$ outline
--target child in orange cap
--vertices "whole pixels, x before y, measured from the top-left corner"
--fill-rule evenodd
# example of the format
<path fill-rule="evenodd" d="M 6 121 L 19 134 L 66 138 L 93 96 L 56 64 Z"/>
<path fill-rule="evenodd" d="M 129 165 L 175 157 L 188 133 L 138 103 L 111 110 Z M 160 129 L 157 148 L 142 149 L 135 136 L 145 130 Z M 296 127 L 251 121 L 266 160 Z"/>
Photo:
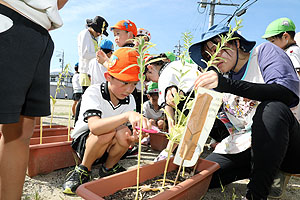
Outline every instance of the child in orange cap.
<path fill-rule="evenodd" d="M 113 31 L 116 44 L 120 47 L 133 47 L 134 45 L 133 41 L 129 40 L 137 36 L 137 29 L 136 24 L 129 20 L 122 20 L 118 22 L 117 23 L 109 29 L 112 31 Z"/>
<path fill-rule="evenodd" d="M 138 141 L 138 136 L 135 127 L 141 123 L 141 115 L 134 111 L 135 107 L 135 103 L 134 98 L 131 94 L 139 80 L 138 76 L 139 72 L 139 68 L 137 65 L 122 71 L 129 66 L 137 63 L 138 52 L 134 51 L 130 51 L 130 48 L 120 48 L 111 56 L 111 65 L 105 73 L 106 82 L 90 86 L 83 94 L 79 118 L 71 135 L 73 139 L 72 143 L 72 147 L 77 153 L 83 162 L 73 170 L 67 178 L 63 186 L 63 192 L 67 194 L 74 194 L 78 186 L 91 180 L 91 169 L 92 165 L 95 161 L 103 163 L 99 170 L 100 177 L 108 176 L 126 170 L 117 163 L 125 153 L 130 145 L 134 142 Z M 141 125 L 145 128 L 151 128 L 150 122 L 144 117 Z M 126 124 L 129 122 L 132 126 L 132 131 Z"/>
<path fill-rule="evenodd" d="M 131 40 L 129 39 L 135 39 L 133 38 L 137 36 L 137 30 L 136 26 L 132 21 L 128 20 L 122 20 L 118 22 L 113 26 L 109 29 L 114 32 L 115 41 L 118 47 L 134 47 L 134 42 Z M 97 59 L 98 63 L 102 64 L 106 67 L 108 67 L 108 63 L 109 59 L 105 54 L 103 51 L 98 51 L 97 54 Z"/>

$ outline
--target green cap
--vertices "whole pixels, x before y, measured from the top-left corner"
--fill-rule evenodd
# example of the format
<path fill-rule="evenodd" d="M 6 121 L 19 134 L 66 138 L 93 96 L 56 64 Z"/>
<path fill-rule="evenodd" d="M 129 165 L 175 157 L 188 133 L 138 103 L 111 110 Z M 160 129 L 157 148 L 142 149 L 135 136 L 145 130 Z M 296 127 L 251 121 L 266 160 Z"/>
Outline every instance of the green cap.
<path fill-rule="evenodd" d="M 296 28 L 294 23 L 293 22 L 293 21 L 288 18 L 280 18 L 270 23 L 266 29 L 265 33 L 262 37 L 263 39 L 275 36 L 283 32 L 290 31 L 295 31 Z"/>
<path fill-rule="evenodd" d="M 150 93 L 158 93 L 159 91 L 158 87 L 158 83 L 154 82 L 151 82 L 148 86 L 147 91 L 148 95 Z"/>
<path fill-rule="evenodd" d="M 174 53 L 170 52 L 165 52 L 165 54 L 170 61 L 172 62 L 176 60 L 176 57 Z"/>

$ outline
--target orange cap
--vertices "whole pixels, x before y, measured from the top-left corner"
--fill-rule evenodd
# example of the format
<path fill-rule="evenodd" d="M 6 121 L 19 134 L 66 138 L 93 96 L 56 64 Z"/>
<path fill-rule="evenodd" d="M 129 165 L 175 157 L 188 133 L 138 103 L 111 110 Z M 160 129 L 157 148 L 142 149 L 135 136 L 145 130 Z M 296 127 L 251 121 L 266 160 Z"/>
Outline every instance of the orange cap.
<path fill-rule="evenodd" d="M 122 81 L 128 82 L 133 81 L 139 81 L 138 75 L 140 70 L 138 65 L 137 65 L 137 57 L 139 56 L 138 52 L 137 52 L 131 48 L 124 47 L 126 48 L 121 48 L 115 51 L 111 57 L 110 60 L 112 64 L 108 69 L 108 73 L 112 76 Z M 124 69 L 133 64 L 136 64 L 135 66 L 131 66 L 131 67 L 122 72 Z"/>
<path fill-rule="evenodd" d="M 136 26 L 132 21 L 128 20 L 122 20 L 118 22 L 114 25 L 115 26 L 110 27 L 111 32 L 114 28 L 127 31 L 130 32 L 132 32 L 135 37 L 137 34 L 137 28 Z"/>

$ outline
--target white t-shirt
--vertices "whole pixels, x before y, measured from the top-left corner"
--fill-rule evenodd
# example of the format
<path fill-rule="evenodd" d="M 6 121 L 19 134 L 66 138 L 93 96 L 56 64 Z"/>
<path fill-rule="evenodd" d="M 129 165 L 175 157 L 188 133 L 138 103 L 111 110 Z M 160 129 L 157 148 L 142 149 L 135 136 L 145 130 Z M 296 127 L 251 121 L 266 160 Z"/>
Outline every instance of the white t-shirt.
<path fill-rule="evenodd" d="M 134 98 L 131 94 L 127 97 L 119 102 L 118 106 L 114 106 L 110 99 L 107 82 L 104 83 L 92 85 L 88 87 L 88 89 L 83 93 L 82 100 L 78 120 L 70 136 L 75 139 L 88 130 L 89 130 L 87 121 L 88 117 L 94 116 L 98 116 L 104 118 L 115 116 L 129 111 L 134 111 L 136 106 Z"/>
<path fill-rule="evenodd" d="M 72 78 L 73 93 L 81 93 L 83 92 L 82 88 L 79 83 L 79 73 L 75 73 Z"/>
<path fill-rule="evenodd" d="M 295 69 L 300 68 L 300 47 L 296 45 L 292 45 L 294 46 L 291 46 L 285 50 L 288 55 L 290 58 L 293 64 Z"/>
<path fill-rule="evenodd" d="M 104 76 L 104 74 L 107 70 L 107 68 L 102 65 L 103 64 L 98 63 L 96 58 L 94 58 L 90 61 L 89 65 L 89 69 L 88 73 L 91 77 L 91 85 L 96 84 L 100 84 L 104 82 L 106 82 L 106 80 Z"/>
<path fill-rule="evenodd" d="M 89 68 L 89 62 L 94 58 L 96 58 L 95 43 L 94 45 L 93 39 L 88 29 L 84 29 L 79 33 L 77 38 L 78 44 L 79 65 L 79 70 L 77 70 L 81 73 L 87 73 Z"/>
<path fill-rule="evenodd" d="M 194 81 L 195 81 L 199 73 L 198 68 L 196 64 L 191 64 L 187 63 L 183 66 L 181 62 L 182 61 L 173 61 L 165 67 L 161 73 L 161 74 L 158 81 L 159 95 L 158 104 L 161 106 L 165 101 L 165 93 L 167 88 L 171 86 L 176 86 L 181 90 L 186 93 L 191 91 L 194 85 Z M 180 77 L 180 70 L 182 71 L 181 74 L 186 73 L 184 76 Z"/>
<path fill-rule="evenodd" d="M 16 9 L 32 21 L 40 25 L 46 29 L 47 30 L 52 30 L 61 27 L 63 24 L 62 20 L 59 14 L 57 4 L 57 0 L 2 0 L 7 3 Z"/>
<path fill-rule="evenodd" d="M 294 46 L 291 46 L 285 50 L 287 54 L 290 58 L 293 64 L 294 68 L 299 70 L 300 68 L 300 47 L 296 45 L 292 45 Z M 300 106 L 299 104 L 295 107 L 291 108 L 291 109 L 293 113 L 297 119 L 300 124 Z M 299 76 L 298 77 L 299 79 Z"/>
<path fill-rule="evenodd" d="M 163 117 L 164 112 L 162 111 L 164 110 L 158 109 L 160 110 L 155 110 L 153 106 L 150 101 L 149 99 L 148 101 L 146 101 L 143 105 L 143 114 L 146 118 L 151 119 L 157 120 L 162 117 Z"/>

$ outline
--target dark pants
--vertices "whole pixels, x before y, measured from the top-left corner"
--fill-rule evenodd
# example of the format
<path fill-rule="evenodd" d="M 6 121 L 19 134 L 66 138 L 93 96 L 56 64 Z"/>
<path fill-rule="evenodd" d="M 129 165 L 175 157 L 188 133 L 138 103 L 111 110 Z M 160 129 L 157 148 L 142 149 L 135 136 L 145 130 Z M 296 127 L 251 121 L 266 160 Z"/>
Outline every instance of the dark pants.
<path fill-rule="evenodd" d="M 300 125 L 288 107 L 280 102 L 262 102 L 258 107 L 253 119 L 252 132 L 252 148 L 238 154 L 226 154 L 228 155 L 212 153 L 206 159 L 219 163 L 221 168 L 214 174 L 209 188 L 220 187 L 220 182 L 223 186 L 234 181 L 246 178 L 250 179 L 246 196 L 249 199 L 267 199 L 267 197 L 275 176 L 279 169 L 285 172 L 292 173 L 300 173 Z"/>

